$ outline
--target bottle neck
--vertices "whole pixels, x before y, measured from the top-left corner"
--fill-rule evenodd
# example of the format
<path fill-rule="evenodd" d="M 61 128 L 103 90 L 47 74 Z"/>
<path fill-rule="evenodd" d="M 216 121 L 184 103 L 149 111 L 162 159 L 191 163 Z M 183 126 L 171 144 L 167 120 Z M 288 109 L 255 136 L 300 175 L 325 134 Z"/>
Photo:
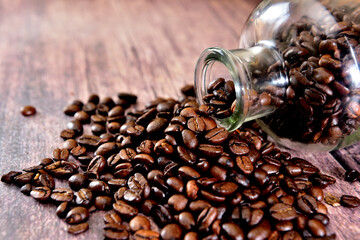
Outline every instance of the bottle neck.
<path fill-rule="evenodd" d="M 285 65 L 280 53 L 274 48 L 264 45 L 259 45 L 246 49 L 240 49 L 228 50 L 216 47 L 206 49 L 201 55 L 197 63 L 195 73 L 195 86 L 197 97 L 200 103 L 204 104 L 204 97 L 209 94 L 208 89 L 209 83 L 218 78 L 224 78 L 227 80 L 232 80 L 234 84 L 235 98 L 231 108 L 231 115 L 226 118 L 219 118 L 215 117 L 218 123 L 230 131 L 236 130 L 245 122 L 269 115 L 282 105 L 286 89 L 289 84 L 285 69 Z"/>

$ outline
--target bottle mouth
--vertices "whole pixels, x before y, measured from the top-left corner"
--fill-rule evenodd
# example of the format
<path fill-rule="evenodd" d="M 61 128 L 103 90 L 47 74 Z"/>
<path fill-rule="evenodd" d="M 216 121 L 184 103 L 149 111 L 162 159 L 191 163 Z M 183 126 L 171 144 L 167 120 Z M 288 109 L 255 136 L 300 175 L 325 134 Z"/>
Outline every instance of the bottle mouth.
<path fill-rule="evenodd" d="M 205 49 L 200 56 L 196 66 L 194 82 L 196 94 L 199 104 L 206 104 L 204 97 L 209 94 L 208 89 L 209 84 L 216 79 L 223 78 L 227 80 L 233 81 L 235 95 L 235 99 L 230 108 L 231 114 L 227 117 L 223 118 L 217 117 L 213 114 L 212 116 L 218 123 L 229 131 L 233 131 L 239 128 L 244 123 L 247 116 L 248 115 L 250 95 L 250 87 L 249 75 L 241 59 L 233 54 L 228 50 L 216 47 Z"/>

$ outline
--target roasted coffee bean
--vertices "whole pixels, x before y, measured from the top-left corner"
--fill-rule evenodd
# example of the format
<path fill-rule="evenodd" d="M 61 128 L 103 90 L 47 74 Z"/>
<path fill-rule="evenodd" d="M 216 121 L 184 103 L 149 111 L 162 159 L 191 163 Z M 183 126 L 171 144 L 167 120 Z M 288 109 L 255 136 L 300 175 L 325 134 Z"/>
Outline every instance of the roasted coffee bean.
<path fill-rule="evenodd" d="M 168 205 L 172 207 L 175 211 L 180 211 L 184 210 L 188 202 L 188 199 L 184 196 L 180 194 L 173 194 L 168 200 Z"/>
<path fill-rule="evenodd" d="M 90 120 L 90 115 L 84 111 L 79 111 L 74 114 L 74 119 L 79 121 L 84 124 L 84 123 L 88 123 Z"/>
<path fill-rule="evenodd" d="M 217 209 L 213 207 L 208 207 L 204 209 L 203 209 L 199 215 L 197 220 L 197 224 L 199 227 L 199 231 L 208 231 L 209 228 L 217 216 Z"/>
<path fill-rule="evenodd" d="M 190 118 L 187 123 L 187 127 L 191 130 L 196 133 L 201 133 L 205 131 L 206 129 L 206 125 L 204 121 L 201 117 L 196 116 L 191 118 Z"/>
<path fill-rule="evenodd" d="M 99 174 L 103 171 L 106 166 L 107 163 L 105 158 L 103 156 L 99 155 L 97 156 L 95 156 L 90 162 L 87 169 L 87 172 L 97 172 L 95 173 Z"/>
<path fill-rule="evenodd" d="M 232 182 L 220 182 L 212 185 L 212 189 L 218 194 L 225 196 L 227 196 L 232 194 L 238 189 L 237 184 L 236 184 Z"/>
<path fill-rule="evenodd" d="M 194 164 L 196 162 L 197 158 L 197 157 L 194 153 L 187 149 L 181 146 L 178 146 L 176 150 L 177 150 L 178 156 L 179 154 L 180 159 L 189 164 Z"/>
<path fill-rule="evenodd" d="M 310 219 L 307 224 L 308 228 L 312 234 L 313 236 L 318 237 L 324 237 L 326 235 L 326 231 L 325 227 L 320 220 L 314 219 Z"/>
<path fill-rule="evenodd" d="M 295 209 L 290 205 L 282 203 L 277 203 L 270 208 L 270 213 L 273 218 L 280 221 L 292 220 L 292 219 L 296 218 L 297 215 Z"/>
<path fill-rule="evenodd" d="M 359 180 L 360 178 L 360 174 L 357 170 L 353 169 L 349 169 L 351 170 L 346 171 L 345 176 L 345 180 L 349 182 L 354 182 Z"/>
<path fill-rule="evenodd" d="M 348 195 L 344 195 L 342 196 L 341 196 L 340 200 L 340 204 L 345 207 L 352 208 L 356 208 L 360 206 L 360 199 L 354 196 Z"/>
<path fill-rule="evenodd" d="M 66 149 L 70 151 L 75 147 L 77 146 L 77 141 L 74 139 L 67 139 L 63 144 L 63 148 Z M 44 164 L 42 165 L 47 165 L 51 162 L 48 162 L 48 164 Z"/>
<path fill-rule="evenodd" d="M 71 149 L 70 153 L 75 157 L 77 157 L 81 156 L 85 154 L 87 150 L 85 147 L 78 145 Z"/>
<path fill-rule="evenodd" d="M 120 215 L 126 217 L 132 217 L 138 214 L 138 210 L 137 208 L 132 206 L 128 204 L 124 201 L 120 200 L 113 204 L 113 207 L 116 212 Z"/>
<path fill-rule="evenodd" d="M 21 111 L 20 109 L 22 115 L 26 117 L 31 116 L 35 114 L 36 114 L 36 108 L 30 105 L 27 105 L 23 107 L 22 106 Z"/>
<path fill-rule="evenodd" d="M 118 98 L 126 101 L 130 104 L 135 104 L 137 100 L 137 96 L 135 95 L 134 94 L 121 92 L 122 93 L 118 93 Z"/>
<path fill-rule="evenodd" d="M 195 221 L 193 215 L 189 212 L 183 212 L 179 214 L 179 220 L 178 220 L 180 225 L 187 230 L 189 230 L 195 227 Z"/>
<path fill-rule="evenodd" d="M 337 197 L 329 193 L 327 194 L 326 195 L 324 199 L 326 203 L 332 206 L 337 207 L 335 206 L 340 206 L 340 198 Z"/>
<path fill-rule="evenodd" d="M 317 220 L 321 221 L 324 226 L 328 225 L 328 224 L 330 220 L 328 216 L 324 214 L 320 213 L 316 213 L 318 214 L 313 215 L 313 219 L 317 219 Z"/>
<path fill-rule="evenodd" d="M 214 144 L 220 144 L 227 140 L 229 133 L 226 129 L 222 128 L 215 128 L 211 130 L 205 135 L 205 139 L 211 143 Z"/>
<path fill-rule="evenodd" d="M 88 187 L 94 194 L 99 195 L 109 195 L 110 191 L 110 189 L 108 185 L 104 182 L 100 180 L 94 180 L 90 182 Z"/>
<path fill-rule="evenodd" d="M 160 234 L 158 232 L 151 230 L 146 230 L 142 229 L 135 232 L 134 235 L 135 240 L 159 240 L 160 238 Z"/>
<path fill-rule="evenodd" d="M 100 137 L 93 135 L 83 135 L 79 137 L 77 141 L 79 142 L 77 143 L 83 146 L 90 147 L 94 147 L 98 146 L 98 144 L 101 139 Z"/>
<path fill-rule="evenodd" d="M 58 149 L 54 149 L 52 155 L 52 159 L 55 161 L 67 160 L 69 156 L 69 151 L 66 149 L 62 149 L 56 148 Z"/>
<path fill-rule="evenodd" d="M 41 201 L 45 201 L 50 198 L 51 193 L 51 189 L 47 187 L 35 187 L 30 193 L 31 196 L 37 200 Z"/>
<path fill-rule="evenodd" d="M 74 120 L 67 123 L 67 129 L 74 130 L 77 135 L 78 135 L 82 134 L 83 130 L 83 127 L 81 122 L 77 120 Z"/>
<path fill-rule="evenodd" d="M 68 183 L 71 189 L 75 190 L 75 191 L 86 186 L 87 186 L 88 179 L 87 175 L 80 173 L 79 174 L 75 174 L 71 176 L 68 180 Z"/>
<path fill-rule="evenodd" d="M 22 174 L 22 172 L 16 171 L 11 171 L 7 173 L 3 175 L 2 174 L 1 180 L 2 182 L 9 183 L 9 184 L 13 182 L 15 177 L 21 174 Z M 30 180 L 31 182 L 31 179 Z"/>
<path fill-rule="evenodd" d="M 69 129 L 65 129 L 60 133 L 60 137 L 64 139 L 70 139 L 74 138 L 76 134 L 74 130 Z"/>
<path fill-rule="evenodd" d="M 244 141 L 237 139 L 232 139 L 229 141 L 229 145 L 230 151 L 236 155 L 244 155 L 248 153 L 249 153 L 250 149 L 245 141 Z"/>
<path fill-rule="evenodd" d="M 53 190 L 50 197 L 53 201 L 58 202 L 69 202 L 73 200 L 74 196 L 74 194 L 72 190 L 67 188 L 57 188 Z"/>
<path fill-rule="evenodd" d="M 151 215 L 155 220 L 158 224 L 163 225 L 167 224 L 171 222 L 173 218 L 171 213 L 169 209 L 166 207 L 162 205 L 156 205 L 152 208 L 151 213 L 152 211 Z"/>
<path fill-rule="evenodd" d="M 308 194 L 315 198 L 317 201 L 321 201 L 324 200 L 324 195 L 322 189 L 318 187 L 313 187 L 308 190 Z"/>
<path fill-rule="evenodd" d="M 70 206 L 69 202 L 63 202 L 60 204 L 59 205 L 56 210 L 56 213 L 59 218 L 65 218 L 65 216 L 66 216 L 69 209 L 69 204 Z"/>
<path fill-rule="evenodd" d="M 151 228 L 150 222 L 146 216 L 140 215 L 138 215 L 131 219 L 131 221 L 129 223 L 130 230 L 133 232 L 135 232 L 139 230 L 150 230 Z"/>
<path fill-rule="evenodd" d="M 104 143 L 99 146 L 95 152 L 95 155 L 99 155 L 104 156 L 112 153 L 118 149 L 116 148 L 118 148 L 116 143 L 114 142 L 106 142 L 108 143 Z"/>
<path fill-rule="evenodd" d="M 20 189 L 21 192 L 26 195 L 30 195 L 30 194 L 32 190 L 32 185 L 30 183 L 26 183 L 28 184 L 23 185 Z"/>
<path fill-rule="evenodd" d="M 176 177 L 170 177 L 166 180 L 166 184 L 176 191 L 180 193 L 182 192 L 184 188 L 184 184 L 182 180 Z"/>
<path fill-rule="evenodd" d="M 336 179 L 332 177 L 321 173 L 318 173 L 313 175 L 312 174 L 311 179 L 310 179 L 313 185 L 321 188 L 325 188 L 327 186 L 335 183 L 336 181 Z"/>
<path fill-rule="evenodd" d="M 199 144 L 198 149 L 198 150 L 206 156 L 209 157 L 215 157 L 221 155 L 223 152 L 223 147 L 221 145 L 203 144 Z"/>
<path fill-rule="evenodd" d="M 181 239 L 182 235 L 182 229 L 178 224 L 172 223 L 167 225 L 161 230 L 160 235 L 163 240 L 174 240 Z"/>
<path fill-rule="evenodd" d="M 85 221 L 89 218 L 89 210 L 84 207 L 76 207 L 72 209 L 67 213 L 65 220 L 66 222 L 67 223 L 72 225 L 81 223 Z"/>
<path fill-rule="evenodd" d="M 182 134 L 182 138 L 184 143 L 187 148 L 192 149 L 196 149 L 198 145 L 198 140 L 196 134 L 192 131 L 188 129 L 184 129 L 186 130 L 183 130 L 181 134 Z"/>
<path fill-rule="evenodd" d="M 269 224 L 268 220 L 262 220 L 258 225 L 254 227 L 248 232 L 247 237 L 249 240 L 262 239 L 266 239 L 270 236 L 271 232 L 270 222 Z"/>
<path fill-rule="evenodd" d="M 68 230 L 68 233 L 75 235 L 82 233 L 88 230 L 89 226 L 89 224 L 87 223 L 81 223 L 79 224 L 73 225 L 69 227 L 68 226 L 67 232 Z"/>
<path fill-rule="evenodd" d="M 112 205 L 111 206 L 112 202 L 112 198 L 111 198 L 107 196 L 97 196 L 94 201 L 94 204 L 97 209 L 101 210 L 105 210 L 110 209 Z"/>
<path fill-rule="evenodd" d="M 248 175 L 252 173 L 254 169 L 253 163 L 251 161 L 247 156 L 238 156 L 237 158 L 236 156 L 236 161 L 237 165 L 243 174 Z"/>
<path fill-rule="evenodd" d="M 4 176 L 4 180 L 8 181 L 8 178 L 12 179 L 13 178 L 13 182 L 16 184 L 21 186 L 32 181 L 35 174 L 34 172 L 27 172 L 19 174 L 14 175 L 12 176 L 11 172 L 9 172 L 5 178 Z"/>
<path fill-rule="evenodd" d="M 129 238 L 129 232 L 127 230 L 123 229 L 115 230 L 111 229 L 107 229 L 104 231 L 104 235 L 106 239 L 115 240 L 124 240 Z"/>
<path fill-rule="evenodd" d="M 75 203 L 79 205 L 86 206 L 90 206 L 92 203 L 93 198 L 93 194 L 92 194 L 91 190 L 90 190 L 86 188 L 81 188 L 77 193 L 76 191 L 74 195 L 75 197 Z"/>
<path fill-rule="evenodd" d="M 107 225 L 108 223 L 112 224 L 115 224 L 120 225 L 122 223 L 122 219 L 121 218 L 117 213 L 113 212 L 112 213 L 108 213 L 104 215 L 104 221 Z"/>
<path fill-rule="evenodd" d="M 222 224 L 221 228 L 230 239 L 238 240 L 242 240 L 245 238 L 244 233 L 240 226 L 237 224 L 229 222 Z"/>

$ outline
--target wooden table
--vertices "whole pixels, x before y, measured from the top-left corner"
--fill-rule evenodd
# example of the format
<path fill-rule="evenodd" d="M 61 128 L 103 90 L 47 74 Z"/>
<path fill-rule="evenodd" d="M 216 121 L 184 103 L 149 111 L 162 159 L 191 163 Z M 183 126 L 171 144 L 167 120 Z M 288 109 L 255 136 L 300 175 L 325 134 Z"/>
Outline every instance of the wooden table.
<path fill-rule="evenodd" d="M 200 52 L 210 46 L 220 46 L 226 48 L 233 48 L 237 47 L 242 25 L 258 1 L 247 1 L 233 0 L 217 1 L 183 0 L 179 1 L 111 0 L 74 1 L 4 0 L 0 2 L 0 170 L 1 174 L 11 170 L 19 170 L 38 163 L 41 158 L 50 156 L 53 148 L 59 147 L 62 141 L 58 136 L 68 120 L 62 113 L 62 108 L 71 101 L 77 98 L 85 101 L 90 93 L 96 92 L 103 96 L 115 97 L 118 91 L 129 91 L 140 95 L 139 101 L 143 103 L 157 96 L 178 97 L 180 87 L 187 83 L 192 83 L 195 64 Z M 24 195 L 16 187 L 0 183 L 0 239 L 102 239 L 103 213 L 99 212 L 90 216 L 90 231 L 77 237 L 71 236 L 64 230 L 66 224 L 55 216 L 55 207 L 49 204 L 43 205 Z M 349 184 L 342 180 L 346 168 L 354 168 L 360 170 L 359 144 L 333 153 L 306 155 L 302 153 L 294 154 L 312 161 L 325 172 L 337 178 L 337 183 L 325 190 L 339 196 L 344 193 L 360 196 L 360 183 Z M 359 217 L 360 209 L 351 209 L 328 207 L 331 219 L 330 232 L 336 232 L 338 239 L 360 239 Z M 29 118 L 23 117 L 19 112 L 20 106 L 31 104 L 37 107 L 38 114 Z"/>

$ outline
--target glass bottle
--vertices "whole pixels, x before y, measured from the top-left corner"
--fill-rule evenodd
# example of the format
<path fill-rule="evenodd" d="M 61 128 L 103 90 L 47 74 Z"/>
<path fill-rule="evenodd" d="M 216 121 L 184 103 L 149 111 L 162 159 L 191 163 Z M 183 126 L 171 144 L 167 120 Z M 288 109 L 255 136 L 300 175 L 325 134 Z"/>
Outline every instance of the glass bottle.
<path fill-rule="evenodd" d="M 198 101 L 206 106 L 206 111 L 222 125 L 230 131 L 236 130 L 245 122 L 256 119 L 260 126 L 279 144 L 288 148 L 315 151 L 330 151 L 356 142 L 360 140 L 360 75 L 360 0 L 343 1 L 333 0 L 324 1 L 320 0 L 266 0 L 258 5 L 247 20 L 240 39 L 240 48 L 232 50 L 215 47 L 206 49 L 199 58 L 195 72 L 195 87 Z"/>

